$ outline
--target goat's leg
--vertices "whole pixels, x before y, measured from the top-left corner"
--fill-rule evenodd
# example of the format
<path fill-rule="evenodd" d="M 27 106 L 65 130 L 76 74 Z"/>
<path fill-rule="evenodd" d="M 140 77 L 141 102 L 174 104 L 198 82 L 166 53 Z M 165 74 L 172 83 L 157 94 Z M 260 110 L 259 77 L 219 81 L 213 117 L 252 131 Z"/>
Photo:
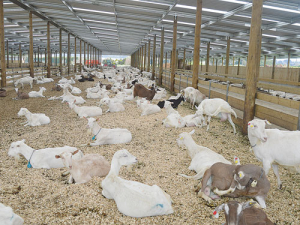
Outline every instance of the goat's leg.
<path fill-rule="evenodd" d="M 235 188 L 230 187 L 229 189 L 225 190 L 219 190 L 217 187 L 213 192 L 220 196 L 225 195 L 231 193 L 235 191 Z"/>
<path fill-rule="evenodd" d="M 278 186 L 279 189 L 282 189 L 282 183 L 280 179 L 278 167 L 278 165 L 274 164 L 272 164 L 272 166 L 274 173 L 277 178 Z"/>
<path fill-rule="evenodd" d="M 267 175 L 271 167 L 271 162 L 264 160 L 263 161 L 263 168 L 265 172 L 266 176 Z"/>
<path fill-rule="evenodd" d="M 228 116 L 228 120 L 229 122 L 232 126 L 234 130 L 234 134 L 236 134 L 236 129 L 234 124 L 231 118 L 231 117 L 230 113 Z"/>
<path fill-rule="evenodd" d="M 208 116 L 207 121 L 207 132 L 209 130 L 210 120 L 211 120 L 211 116 Z"/>

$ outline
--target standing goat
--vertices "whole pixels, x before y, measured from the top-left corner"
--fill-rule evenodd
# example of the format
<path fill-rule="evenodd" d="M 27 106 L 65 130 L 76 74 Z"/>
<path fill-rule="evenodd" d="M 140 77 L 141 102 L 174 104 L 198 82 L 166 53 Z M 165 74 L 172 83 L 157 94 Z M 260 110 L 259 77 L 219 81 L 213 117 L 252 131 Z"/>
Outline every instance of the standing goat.
<path fill-rule="evenodd" d="M 266 120 L 254 119 L 248 123 L 248 136 L 250 143 L 252 149 L 257 159 L 263 163 L 263 169 L 267 175 L 272 165 L 274 173 L 277 178 L 278 187 L 281 189 L 282 185 L 280 178 L 278 169 L 278 165 L 293 168 L 298 172 L 300 172 L 300 131 L 283 131 L 276 129 L 265 129 L 265 125 L 270 123 Z"/>
<path fill-rule="evenodd" d="M 151 88 L 151 90 L 148 89 L 141 84 L 135 84 L 133 94 L 134 92 L 134 99 L 136 96 L 141 97 L 146 97 L 147 100 L 151 101 L 153 99 L 156 92 L 154 87 Z"/>

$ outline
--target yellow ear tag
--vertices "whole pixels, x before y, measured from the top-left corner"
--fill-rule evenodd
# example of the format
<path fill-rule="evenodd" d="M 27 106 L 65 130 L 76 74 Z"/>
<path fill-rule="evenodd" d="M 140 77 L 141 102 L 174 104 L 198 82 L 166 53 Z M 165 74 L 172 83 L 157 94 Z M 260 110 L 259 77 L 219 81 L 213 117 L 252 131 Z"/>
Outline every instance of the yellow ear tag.
<path fill-rule="evenodd" d="M 183 137 L 180 137 L 180 140 L 183 140 Z"/>
<path fill-rule="evenodd" d="M 236 164 L 239 162 L 236 160 L 235 163 Z"/>
<path fill-rule="evenodd" d="M 256 187 L 257 185 L 257 181 L 255 179 L 251 184 L 252 187 Z"/>
<path fill-rule="evenodd" d="M 250 127 L 254 127 L 251 123 Z"/>
<path fill-rule="evenodd" d="M 239 173 L 239 177 L 241 178 L 242 177 L 242 173 Z"/>

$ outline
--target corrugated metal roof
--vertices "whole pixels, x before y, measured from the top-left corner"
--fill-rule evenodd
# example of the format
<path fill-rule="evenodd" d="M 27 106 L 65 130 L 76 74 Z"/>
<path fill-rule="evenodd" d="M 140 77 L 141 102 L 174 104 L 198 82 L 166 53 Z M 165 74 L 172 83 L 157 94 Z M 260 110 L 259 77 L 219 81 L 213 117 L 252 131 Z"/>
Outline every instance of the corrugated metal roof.
<path fill-rule="evenodd" d="M 109 53 L 116 54 L 131 54 L 151 39 L 151 46 L 156 33 L 157 39 L 156 51 L 159 55 L 161 26 L 165 27 L 165 51 L 169 51 L 172 47 L 173 29 L 173 17 L 178 15 L 177 46 L 181 55 L 184 48 L 188 48 L 187 57 L 192 57 L 192 47 L 194 43 L 194 33 L 196 6 L 196 0 L 146 0 L 36 0 L 18 0 L 18 3 L 25 5 L 55 23 L 57 27 L 51 26 L 51 47 L 54 51 L 59 49 L 59 35 L 58 26 L 70 32 L 77 37 L 102 50 L 103 54 Z M 206 43 L 211 41 L 211 55 L 221 56 L 226 54 L 226 38 L 231 36 L 231 55 L 246 55 L 248 51 L 248 44 L 251 19 L 252 1 L 242 0 L 203 0 L 201 43 L 201 56 L 206 55 Z M 272 55 L 276 54 L 287 55 L 289 51 L 293 57 L 300 56 L 300 19 L 299 0 L 270 0 L 264 2 L 262 21 L 263 36 L 262 41 L 262 54 Z M 5 27 L 5 37 L 17 51 L 21 42 L 24 50 L 28 49 L 29 37 L 28 24 L 29 26 L 28 11 L 6 0 L 4 5 Z M 34 37 L 34 45 L 46 48 L 46 22 L 34 15 L 33 19 Z M 63 31 L 63 39 L 64 51 L 67 51 L 67 34 Z M 71 37 L 71 42 L 74 46 L 74 37 Z"/>

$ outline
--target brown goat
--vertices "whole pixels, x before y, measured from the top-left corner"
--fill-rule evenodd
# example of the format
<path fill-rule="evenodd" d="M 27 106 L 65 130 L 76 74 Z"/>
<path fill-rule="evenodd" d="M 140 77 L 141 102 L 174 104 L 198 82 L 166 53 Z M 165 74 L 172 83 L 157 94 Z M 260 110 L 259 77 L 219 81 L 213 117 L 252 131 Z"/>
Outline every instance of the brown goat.
<path fill-rule="evenodd" d="M 6 97 L 7 95 L 7 94 L 6 90 L 1 88 L 0 91 L 0 97 Z"/>
<path fill-rule="evenodd" d="M 267 215 L 264 211 L 260 209 L 255 207 L 256 202 L 252 201 L 243 203 L 239 203 L 235 201 L 230 201 L 227 203 L 225 203 L 221 205 L 216 208 L 213 214 L 217 217 L 218 217 L 218 212 L 222 210 L 226 211 L 225 212 L 226 222 L 225 224 L 247 225 L 255 225 L 259 224 L 264 225 L 274 225 L 274 223 L 268 219 Z"/>
<path fill-rule="evenodd" d="M 139 96 L 137 97 L 142 97 L 142 98 L 146 97 L 147 100 L 151 101 L 153 99 L 156 92 L 153 86 L 150 91 L 149 89 L 148 89 L 141 84 L 135 84 L 134 89 L 134 97 Z"/>
<path fill-rule="evenodd" d="M 19 88 L 15 88 L 15 90 L 17 94 L 17 99 L 29 99 L 29 97 L 28 93 L 21 92 L 17 89 Z"/>

